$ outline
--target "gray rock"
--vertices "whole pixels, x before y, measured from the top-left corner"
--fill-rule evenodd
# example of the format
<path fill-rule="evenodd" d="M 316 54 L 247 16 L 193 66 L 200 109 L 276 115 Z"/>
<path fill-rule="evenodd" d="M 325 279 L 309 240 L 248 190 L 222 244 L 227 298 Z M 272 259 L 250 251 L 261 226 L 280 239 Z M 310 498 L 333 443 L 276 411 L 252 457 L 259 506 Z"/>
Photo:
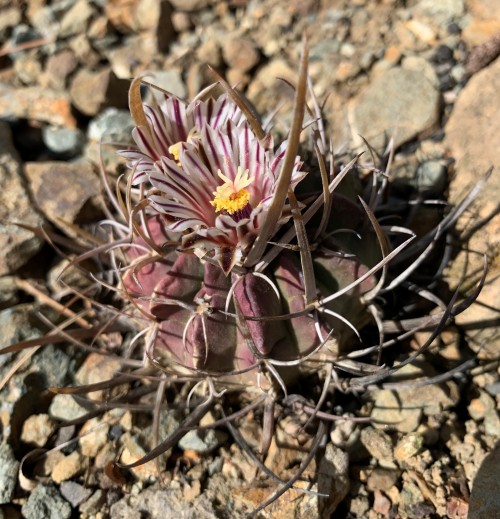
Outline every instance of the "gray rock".
<path fill-rule="evenodd" d="M 497 438 L 500 437 L 500 418 L 498 410 L 492 410 L 484 417 L 484 426 L 486 434 L 490 435 Z"/>
<path fill-rule="evenodd" d="M 70 357 L 62 350 L 52 345 L 47 345 L 40 350 L 33 359 L 30 371 L 40 373 L 43 378 L 43 387 L 56 387 L 65 385 L 68 381 L 67 378 L 70 373 L 71 361 Z"/>
<path fill-rule="evenodd" d="M 34 309 L 32 304 L 24 304 L 3 310 L 0 314 L 0 328 L 1 332 L 0 339 L 0 348 L 14 344 L 20 341 L 34 338 L 40 336 L 41 332 L 31 325 L 29 318 Z M 0 366 L 4 365 L 13 354 L 0 355 Z"/>
<path fill-rule="evenodd" d="M 484 460 L 473 482 L 469 505 L 469 519 L 495 519 L 499 517 L 500 503 L 500 446 L 497 446 L 495 450 L 488 455 Z"/>
<path fill-rule="evenodd" d="M 0 193 L 0 276 L 13 273 L 39 251 L 42 245 L 42 240 L 30 231 L 8 223 L 9 222 L 19 222 L 36 227 L 42 224 L 43 220 L 34 208 L 28 194 L 21 176 L 19 157 L 12 143 L 10 127 L 5 123 L 0 121 L 0 184 L 1 188 Z"/>
<path fill-rule="evenodd" d="M 207 429 L 205 430 L 193 430 L 188 432 L 178 443 L 179 447 L 184 450 L 192 450 L 201 454 L 207 454 L 215 450 L 220 445 L 226 441 L 227 437 L 226 433 L 212 429 Z"/>
<path fill-rule="evenodd" d="M 440 99 L 440 94 L 427 78 L 418 72 L 397 67 L 389 70 L 374 79 L 371 83 L 355 100 L 351 108 L 353 124 L 353 135 L 362 135 L 375 148 L 382 148 L 390 137 L 394 137 L 395 145 L 398 146 L 430 130 L 438 123 Z"/>
<path fill-rule="evenodd" d="M 438 195 L 442 193 L 446 184 L 447 168 L 442 162 L 435 160 L 431 160 L 421 163 L 417 171 L 417 186 L 428 195 Z"/>
<path fill-rule="evenodd" d="M 425 385 L 417 389 L 407 388 L 377 390 L 375 396 L 375 405 L 371 417 L 382 423 L 374 423 L 375 428 L 385 428 L 389 426 L 401 432 L 412 432 L 416 430 L 423 414 L 430 416 L 440 414 L 443 410 L 456 405 L 461 397 L 456 384 L 452 381 L 448 381 L 442 384 Z M 397 373 L 397 377 L 409 380 L 414 380 L 423 376 L 433 376 L 435 373 L 431 366 L 422 362 L 420 366 L 412 365 L 406 365 Z"/>
<path fill-rule="evenodd" d="M 124 109 L 108 108 L 90 121 L 87 134 L 89 139 L 98 142 L 115 142 L 126 143 L 130 141 L 131 132 L 134 127 L 134 123 L 129 111 Z"/>
<path fill-rule="evenodd" d="M 60 486 L 60 490 L 63 497 L 70 503 L 73 508 L 75 508 L 82 503 L 90 498 L 92 491 L 77 483 L 72 481 L 63 481 Z"/>
<path fill-rule="evenodd" d="M 15 278 L 12 276 L 4 276 L 0 278 L 0 308 L 13 306 L 18 303 L 19 299 L 17 295 L 18 288 L 15 282 Z"/>
<path fill-rule="evenodd" d="M 51 485 L 47 486 L 40 484 L 32 491 L 27 501 L 22 508 L 23 516 L 27 519 L 69 519 L 71 515 L 71 507 L 68 502 L 63 499 L 57 488 Z"/>
<path fill-rule="evenodd" d="M 42 133 L 43 140 L 48 149 L 54 154 L 62 158 L 72 158 L 82 153 L 85 142 L 85 137 L 82 131 L 78 129 L 61 128 L 49 126 L 43 128 Z"/>
<path fill-rule="evenodd" d="M 87 411 L 82 407 L 77 404 L 71 395 L 57 394 L 52 401 L 49 410 L 49 415 L 54 418 L 59 420 L 68 421 L 77 419 L 87 414 Z"/>
<path fill-rule="evenodd" d="M 346 452 L 330 443 L 326 447 L 324 455 L 320 463 L 318 471 L 318 491 L 322 494 L 329 494 L 328 498 L 319 500 L 319 505 L 321 517 L 330 517 L 347 494 L 350 488 L 349 469 L 349 456 Z"/>
<path fill-rule="evenodd" d="M 0 504 L 5 504 L 10 503 L 13 497 L 18 475 L 19 463 L 15 458 L 11 447 L 7 444 L 0 445 Z"/>
<path fill-rule="evenodd" d="M 106 496 L 102 489 L 97 489 L 85 502 L 80 505 L 80 510 L 82 514 L 90 515 L 95 514 L 102 509 Z"/>
<path fill-rule="evenodd" d="M 164 71 L 156 71 L 151 79 L 151 83 L 177 96 L 182 99 L 186 98 L 187 94 L 187 90 L 179 70 L 177 69 L 171 69 Z"/>
<path fill-rule="evenodd" d="M 422 0 L 416 5 L 415 10 L 417 15 L 425 15 L 435 22 L 437 25 L 444 24 L 462 15 L 464 11 L 464 0 L 441 0 L 437 2 L 434 0 Z"/>

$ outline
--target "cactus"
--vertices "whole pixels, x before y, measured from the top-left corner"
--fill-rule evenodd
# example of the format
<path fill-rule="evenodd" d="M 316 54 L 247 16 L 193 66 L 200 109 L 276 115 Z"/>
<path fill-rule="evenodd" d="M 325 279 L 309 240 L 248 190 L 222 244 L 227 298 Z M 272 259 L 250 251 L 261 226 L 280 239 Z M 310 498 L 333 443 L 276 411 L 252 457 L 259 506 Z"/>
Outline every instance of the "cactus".
<path fill-rule="evenodd" d="M 136 124 L 133 134 L 135 145 L 120 151 L 130 168 L 125 189 L 118 181 L 115 195 L 106 183 L 116 215 L 103 243 L 70 263 L 75 266 L 85 259 L 97 256 L 107 269 L 97 281 L 115 293 L 115 306 L 99 306 L 103 320 L 93 328 L 74 335 L 80 339 L 115 329 L 135 336 L 130 343 L 141 348 L 144 366 L 133 374 L 139 378 L 158 371 L 174 381 L 204 382 L 205 393 L 175 432 L 130 468 L 146 462 L 170 448 L 231 390 L 252 395 L 246 409 L 263 408 L 263 437 L 260 457 L 245 444 L 235 425 L 236 415 L 219 417 L 261 470 L 269 473 L 262 460 L 273 433 L 274 403 L 299 414 L 306 421 L 319 421 L 309 462 L 326 434 L 328 421 L 336 418 L 324 404 L 326 395 L 338 389 L 353 393 L 380 382 L 425 351 L 450 319 L 471 304 L 484 282 L 484 273 L 475 291 L 458 304 L 455 297 L 439 314 L 391 318 L 383 299 L 410 298 L 414 301 L 415 285 L 411 278 L 476 195 L 483 182 L 434 229 L 418 239 L 409 228 L 380 224 L 378 219 L 388 214 L 382 203 L 387 183 L 382 162 L 370 148 L 372 163 L 362 163 L 360 155 L 338 168 L 324 129 L 318 102 L 307 81 L 307 51 L 304 47 L 289 136 L 278 146 L 243 96 L 221 79 L 187 104 L 167 92 L 156 92 L 155 102 L 149 106 L 141 102 L 141 79 L 134 80 L 130 89 L 130 108 Z M 435 328 L 428 341 L 397 367 L 385 366 L 380 359 L 386 347 L 422 328 Z M 370 189 L 362 197 L 340 192 L 348 175 L 354 178 L 358 167 L 368 171 Z M 324 388 L 317 402 L 298 394 L 289 394 L 295 383 L 313 374 Z M 299 157 L 299 139 L 308 132 L 312 160 Z M 262 509 L 294 484 L 307 464 L 263 504 Z M 365 327 L 377 328 L 379 339 L 370 345 L 360 338 Z M 100 385 L 55 390 L 78 394 L 104 388 Z M 109 382 L 110 387 L 127 379 L 118 376 Z M 160 402 L 165 386 L 156 384 Z M 115 315 L 103 329 L 110 311 Z M 422 297 L 437 301 L 421 289 Z"/>

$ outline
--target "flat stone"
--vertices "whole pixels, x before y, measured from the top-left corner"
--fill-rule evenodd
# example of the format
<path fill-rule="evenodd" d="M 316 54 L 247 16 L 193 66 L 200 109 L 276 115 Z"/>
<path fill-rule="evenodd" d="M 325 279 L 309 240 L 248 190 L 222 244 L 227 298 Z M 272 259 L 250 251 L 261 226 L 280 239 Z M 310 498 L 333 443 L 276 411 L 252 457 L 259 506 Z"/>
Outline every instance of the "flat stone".
<path fill-rule="evenodd" d="M 91 490 L 73 481 L 63 481 L 60 486 L 60 490 L 62 495 L 71 505 L 74 508 L 78 507 L 82 502 L 88 500 L 92 493 Z"/>
<path fill-rule="evenodd" d="M 85 206 L 93 202 L 93 198 L 98 196 L 100 192 L 100 182 L 91 164 L 58 162 L 53 162 L 30 162 L 25 164 L 25 173 L 28 180 L 36 203 L 45 216 L 57 226 L 64 228 L 61 220 L 72 223 L 85 218 Z"/>
<path fill-rule="evenodd" d="M 425 76 L 418 72 L 397 67 L 388 70 L 373 80 L 369 85 L 354 101 L 350 106 L 351 118 L 353 124 L 352 133 L 355 140 L 357 135 L 362 135 L 374 148 L 382 148 L 390 138 L 394 138 L 396 147 L 430 131 L 437 125 L 439 117 L 440 96 L 438 91 Z"/>
<path fill-rule="evenodd" d="M 6 84 L 0 83 L 0 118 L 5 119 L 29 119 L 33 120 L 71 128 L 76 127 L 76 121 L 71 112 L 71 105 L 69 95 L 63 92 L 51 90 L 37 86 L 21 87 L 16 87 Z"/>
<path fill-rule="evenodd" d="M 51 403 L 49 410 L 50 416 L 57 420 L 66 421 L 71 421 L 79 418 L 87 414 L 87 410 L 77 404 L 71 395 L 56 394 Z"/>
<path fill-rule="evenodd" d="M 113 106 L 119 108 L 126 108 L 128 105 L 128 90 L 130 82 L 126 80 L 118 78 L 110 68 L 106 68 L 98 72 L 85 69 L 80 70 L 71 81 L 70 92 L 71 99 L 74 105 L 84 114 L 89 116 L 93 116 L 100 112 L 104 107 Z M 88 95 L 91 91 L 92 95 Z"/>
<path fill-rule="evenodd" d="M 456 161 L 455 174 L 450 187 L 450 201 L 457 204 L 465 192 L 475 186 L 480 178 L 490 167 L 494 167 L 492 176 L 475 203 L 477 218 L 486 218 L 494 211 L 500 198 L 500 178 L 498 149 L 500 149 L 500 120 L 495 115 L 500 105 L 500 57 L 493 63 L 473 76 L 459 95 L 445 129 L 445 144 Z M 497 318 L 498 295 L 500 291 L 500 271 L 495 260 L 500 251 L 500 218 L 498 214 L 488 222 L 469 241 L 467 249 L 487 253 L 491 259 L 488 280 L 478 298 L 477 303 L 456 317 L 456 322 L 462 326 L 476 323 L 468 333 L 472 339 L 469 343 L 472 348 L 478 351 L 480 358 L 495 358 L 498 354 L 498 342 L 500 338 L 500 329 L 499 325 L 477 326 L 477 323 L 494 323 Z M 450 280 L 460 279 L 466 260 L 471 272 L 483 270 L 483 259 L 480 254 L 468 254 L 464 252 L 457 257 L 448 273 Z M 464 227 L 469 219 L 466 214 L 459 223 L 459 227 Z"/>
<path fill-rule="evenodd" d="M 172 7 L 170 2 L 166 0 L 140 0 L 135 11 L 135 29 L 138 31 L 150 31 L 154 36 L 154 42 L 157 51 L 162 52 L 166 51 L 171 43 L 175 38 L 175 32 L 171 21 Z"/>
<path fill-rule="evenodd" d="M 0 505 L 10 503 L 14 495 L 14 492 L 18 477 L 19 463 L 16 459 L 10 445 L 6 444 L 2 444 L 0 447 Z"/>
<path fill-rule="evenodd" d="M 69 519 L 71 515 L 71 506 L 61 495 L 55 486 L 51 485 L 44 485 L 40 484 L 30 493 L 26 502 L 22 507 L 23 516 L 27 519 Z"/>
<path fill-rule="evenodd" d="M 36 227 L 40 226 L 44 220 L 33 207 L 21 175 L 19 157 L 12 143 L 10 127 L 5 123 L 0 121 L 0 184 L 2 188 L 0 192 L 0 275 L 13 273 L 39 251 L 42 245 L 42 240 L 30 231 L 8 223 L 9 222 L 18 222 Z"/>

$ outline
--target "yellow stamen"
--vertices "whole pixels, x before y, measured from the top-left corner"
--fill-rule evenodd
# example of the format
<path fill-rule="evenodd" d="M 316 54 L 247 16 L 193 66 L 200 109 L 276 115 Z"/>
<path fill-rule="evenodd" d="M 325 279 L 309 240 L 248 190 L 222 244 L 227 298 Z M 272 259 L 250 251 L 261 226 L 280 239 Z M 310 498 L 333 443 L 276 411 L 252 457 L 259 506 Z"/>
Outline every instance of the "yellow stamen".
<path fill-rule="evenodd" d="M 171 153 L 176 161 L 178 165 L 180 165 L 179 156 L 180 156 L 180 152 L 183 142 L 179 141 L 168 148 L 169 153 Z"/>
<path fill-rule="evenodd" d="M 181 166 L 181 163 L 179 159 L 180 155 L 180 151 L 184 142 L 185 141 L 180 141 L 173 144 L 168 148 L 169 153 L 173 154 L 174 159 L 177 163 L 177 165 Z M 189 130 L 187 138 L 185 142 L 192 143 L 201 138 L 200 134 L 195 126 Z"/>
<path fill-rule="evenodd" d="M 210 202 L 215 208 L 216 212 L 224 212 L 230 215 L 246 207 L 250 198 L 250 193 L 245 188 L 252 183 L 254 179 L 249 177 L 248 170 L 243 171 L 239 166 L 234 182 L 224 175 L 218 170 L 218 176 L 224 181 L 223 185 L 217 187 L 216 191 L 213 192 L 214 200 Z"/>

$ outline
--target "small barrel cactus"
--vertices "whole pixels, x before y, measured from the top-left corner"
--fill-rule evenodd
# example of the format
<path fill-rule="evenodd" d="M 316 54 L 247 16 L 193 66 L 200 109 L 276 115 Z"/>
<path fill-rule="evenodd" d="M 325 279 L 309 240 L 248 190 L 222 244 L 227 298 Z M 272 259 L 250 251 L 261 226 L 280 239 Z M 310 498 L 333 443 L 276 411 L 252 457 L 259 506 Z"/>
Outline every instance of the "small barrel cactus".
<path fill-rule="evenodd" d="M 398 365 L 403 366 L 427 348 L 449 320 L 473 301 L 482 285 L 461 303 L 444 305 L 424 289 L 418 289 L 411 278 L 475 196 L 475 191 L 444 217 L 439 226 L 418 237 L 403 225 L 383 225 L 378 221 L 393 212 L 385 202 L 388 183 L 383 166 L 390 157 L 379 160 L 370 148 L 372 163 L 364 164 L 359 157 L 337 166 L 317 100 L 307 78 L 307 53 L 304 49 L 295 95 L 292 124 L 287 138 L 277 146 L 270 132 L 262 126 L 251 105 L 221 78 L 188 104 L 167 92 L 155 91 L 151 105 L 141 102 L 141 78 L 134 80 L 130 89 L 130 107 L 136 126 L 133 132 L 134 145 L 120 151 L 130 169 L 125 190 L 118 181 L 116 195 L 106 185 L 116 213 L 102 225 L 112 225 L 103 244 L 72 262 L 72 266 L 93 256 L 110 268 L 98 280 L 118 296 L 113 322 L 102 326 L 111 308 L 103 305 L 103 323 L 77 336 L 116 329 L 134 335 L 131 345 L 143 345 L 141 352 L 145 367 L 134 374 L 136 378 L 161 370 L 164 376 L 193 385 L 205 380 L 205 393 L 175 432 L 163 440 L 151 453 L 127 467 L 135 467 L 170 449 L 188 430 L 197 428 L 202 417 L 220 401 L 227 390 L 242 392 L 250 397 L 248 408 L 263 407 L 261 457 L 245 444 L 235 425 L 238 412 L 233 417 L 222 414 L 217 424 L 225 423 L 235 438 L 263 471 L 270 474 L 262 460 L 272 438 L 276 402 L 290 413 L 300 413 L 305 422 L 318 421 L 309 462 L 328 431 L 324 423 L 336 419 L 325 398 L 337 390 L 357 392 L 370 385 L 378 384 L 400 368 L 383 365 L 381 357 L 385 348 L 423 328 L 435 327 L 433 332 L 419 350 Z M 440 314 L 406 315 L 401 308 L 391 314 L 390 303 L 404 298 L 418 309 L 414 293 L 441 306 Z M 323 387 L 317 400 L 291 392 L 303 378 L 313 376 Z M 357 179 L 356 169 L 364 169 L 367 181 L 346 189 L 344 179 Z M 299 473 L 261 505 L 266 506 L 294 484 Z M 306 160 L 299 156 L 299 140 L 309 134 L 309 144 L 304 144 Z M 103 389 L 102 383 L 72 392 Z M 157 384 L 159 402 L 166 386 Z M 378 331 L 361 337 L 365 328 Z M 123 383 L 126 377 L 116 378 L 110 384 Z"/>

